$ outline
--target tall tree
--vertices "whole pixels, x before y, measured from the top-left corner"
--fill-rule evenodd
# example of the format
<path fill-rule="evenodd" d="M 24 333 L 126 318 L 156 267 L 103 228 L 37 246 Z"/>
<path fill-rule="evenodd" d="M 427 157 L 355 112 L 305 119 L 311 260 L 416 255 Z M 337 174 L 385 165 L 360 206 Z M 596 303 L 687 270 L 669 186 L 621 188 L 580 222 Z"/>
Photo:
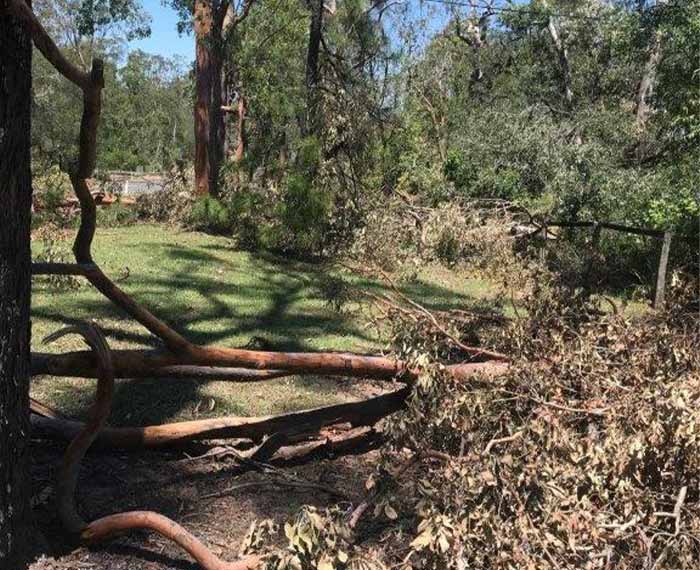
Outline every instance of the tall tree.
<path fill-rule="evenodd" d="M 256 0 L 243 0 L 239 2 L 222 0 L 170 0 L 171 6 L 179 12 L 180 18 L 177 28 L 181 31 L 194 28 L 196 42 L 194 119 L 195 127 L 195 192 L 200 195 L 217 194 L 220 169 L 225 156 L 226 144 L 225 111 L 229 101 L 225 67 L 231 75 L 235 73 L 235 60 L 225 61 L 226 47 L 232 40 L 238 26 L 249 14 Z"/>
<path fill-rule="evenodd" d="M 5 0 L 0 2 L 0 204 L 0 337 L 0 568 L 18 569 L 28 553 L 27 529 L 29 513 L 28 464 L 29 402 L 28 398 L 30 334 L 29 315 L 31 266 L 30 249 L 30 218 L 31 198 L 30 145 L 31 46 L 28 30 L 6 12 Z"/>

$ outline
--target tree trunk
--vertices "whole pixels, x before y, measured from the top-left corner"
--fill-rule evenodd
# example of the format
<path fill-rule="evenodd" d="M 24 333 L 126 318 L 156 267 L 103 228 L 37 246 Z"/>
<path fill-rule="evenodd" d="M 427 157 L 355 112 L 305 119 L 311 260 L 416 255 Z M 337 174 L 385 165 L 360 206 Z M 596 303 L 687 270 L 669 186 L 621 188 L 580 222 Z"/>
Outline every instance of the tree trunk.
<path fill-rule="evenodd" d="M 559 29 L 557 27 L 551 15 L 548 20 L 548 30 L 551 37 L 558 57 L 560 70 L 562 77 L 562 93 L 566 112 L 570 114 L 573 110 L 573 82 L 571 68 L 567 49 L 560 35 Z"/>
<path fill-rule="evenodd" d="M 320 128 L 320 95 L 319 91 L 320 77 L 320 68 L 319 59 L 321 42 L 323 19 L 324 4 L 323 0 L 310 0 L 311 17 L 305 76 L 307 95 L 306 115 L 302 130 L 304 136 L 318 135 Z"/>
<path fill-rule="evenodd" d="M 212 84 L 212 70 L 210 33 L 212 26 L 212 8 L 210 0 L 195 0 L 194 9 L 194 24 L 196 48 L 195 79 L 195 107 L 194 112 L 195 134 L 195 158 L 194 162 L 195 176 L 195 193 L 199 195 L 207 195 L 211 192 L 210 149 L 210 115 Z"/>
<path fill-rule="evenodd" d="M 224 160 L 226 140 L 225 114 L 221 107 L 225 104 L 224 52 L 223 29 L 224 15 L 220 6 L 215 10 L 209 40 L 211 68 L 211 91 L 209 101 L 210 111 L 209 161 L 210 193 L 215 196 L 218 194 L 218 187 L 221 168 Z"/>
<path fill-rule="evenodd" d="M 656 83 L 657 69 L 662 56 L 662 41 L 661 34 L 656 32 L 653 38 L 647 61 L 645 63 L 643 75 L 639 83 L 636 98 L 636 107 L 635 111 L 637 128 L 641 131 L 645 130 L 646 123 L 653 111 L 651 101 Z"/>
<path fill-rule="evenodd" d="M 237 125 L 237 146 L 235 152 L 235 160 L 237 163 L 243 160 L 245 153 L 246 140 L 245 137 L 245 120 L 247 108 L 245 99 L 243 95 L 239 94 L 237 110 L 237 116 L 238 120 Z"/>
<path fill-rule="evenodd" d="M 217 195 L 220 172 L 226 153 L 226 135 L 224 106 L 226 86 L 224 74 L 224 38 L 228 27 L 236 22 L 232 18 L 233 13 L 230 4 L 209 0 L 196 0 L 194 7 L 194 23 L 196 46 L 195 90 L 196 94 L 195 109 L 195 190 L 198 195 Z"/>
<path fill-rule="evenodd" d="M 30 158 L 31 45 L 29 31 L 14 18 L 7 15 L 5 2 L 0 0 L 0 205 L 0 329 L 0 568 L 19 569 L 29 555 L 29 503 L 27 437 L 29 430 L 29 402 L 28 391 L 30 344 L 29 310 L 31 265 L 30 252 L 30 212 L 32 195 L 31 186 Z"/>

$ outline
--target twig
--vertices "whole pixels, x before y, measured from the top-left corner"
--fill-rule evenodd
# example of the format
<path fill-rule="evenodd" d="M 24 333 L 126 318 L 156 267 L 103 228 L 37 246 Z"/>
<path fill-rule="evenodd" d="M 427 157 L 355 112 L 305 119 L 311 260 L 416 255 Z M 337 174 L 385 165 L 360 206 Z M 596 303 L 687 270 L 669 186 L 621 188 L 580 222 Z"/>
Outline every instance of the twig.
<path fill-rule="evenodd" d="M 494 446 L 514 441 L 518 439 L 524 434 L 522 430 L 512 434 L 512 435 L 499 438 L 495 438 L 490 441 L 483 450 L 482 455 L 488 455 Z"/>
<path fill-rule="evenodd" d="M 468 354 L 475 357 L 480 356 L 484 356 L 494 360 L 509 362 L 512 360 L 509 357 L 501 353 L 470 346 L 464 344 L 441 325 L 433 313 L 425 307 L 407 296 L 399 290 L 395 283 L 387 273 L 380 268 L 379 271 L 395 293 L 397 295 L 420 312 L 431 321 L 435 328 L 459 347 Z"/>
<path fill-rule="evenodd" d="M 682 508 L 686 499 L 688 487 L 687 486 L 683 486 L 680 491 L 675 504 L 673 512 L 655 512 L 653 516 L 675 518 L 675 531 L 674 536 L 678 536 L 680 533 L 681 518 Z"/>
<path fill-rule="evenodd" d="M 611 408 L 593 409 L 587 409 L 571 407 L 549 401 L 545 401 L 534 397 L 530 397 L 531 400 L 539 404 L 563 411 L 574 413 L 579 413 L 603 417 L 607 415 L 606 412 Z"/>

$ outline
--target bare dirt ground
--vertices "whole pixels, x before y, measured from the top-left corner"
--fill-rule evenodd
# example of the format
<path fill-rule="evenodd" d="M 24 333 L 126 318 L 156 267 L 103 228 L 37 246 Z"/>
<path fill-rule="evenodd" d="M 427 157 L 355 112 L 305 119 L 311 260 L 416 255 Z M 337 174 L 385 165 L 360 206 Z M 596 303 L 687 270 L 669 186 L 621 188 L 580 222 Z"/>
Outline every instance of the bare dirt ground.
<path fill-rule="evenodd" d="M 376 458 L 376 450 L 362 455 L 320 460 L 306 465 L 269 472 L 249 469 L 242 473 L 240 461 L 230 454 L 189 460 L 184 451 L 157 452 L 153 451 L 129 452 L 91 450 L 82 462 L 77 497 L 78 508 L 85 519 L 90 521 L 105 515 L 130 510 L 153 510 L 172 518 L 208 544 L 215 554 L 230 561 L 237 558 L 240 545 L 252 520 L 270 518 L 279 523 L 285 521 L 304 503 L 321 507 L 334 504 L 350 509 L 360 501 L 364 493 L 364 483 Z M 181 549 L 154 533 L 135 531 L 96 547 L 87 548 L 71 542 L 61 529 L 54 507 L 54 480 L 65 446 L 54 442 L 34 441 L 32 445 L 34 506 L 36 517 L 49 548 L 48 556 L 34 564 L 30 570 L 85 570 L 94 568 L 114 570 L 194 570 L 198 568 Z M 280 480 L 291 480 L 318 485 L 313 487 L 281 485 Z M 333 496 L 332 489 L 340 495 Z"/>

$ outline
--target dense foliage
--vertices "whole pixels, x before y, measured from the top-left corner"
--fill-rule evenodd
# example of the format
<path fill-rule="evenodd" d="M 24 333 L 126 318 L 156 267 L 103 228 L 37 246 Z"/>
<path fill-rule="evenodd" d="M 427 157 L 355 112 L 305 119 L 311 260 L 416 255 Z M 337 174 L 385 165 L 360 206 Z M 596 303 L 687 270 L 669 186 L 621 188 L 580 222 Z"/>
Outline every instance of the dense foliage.
<path fill-rule="evenodd" d="M 399 195 L 418 206 L 433 207 L 477 198 L 503 200 L 525 207 L 542 219 L 607 220 L 677 232 L 675 254 L 679 260 L 690 260 L 698 208 L 700 144 L 700 99 L 697 88 L 700 45 L 700 5 L 697 0 L 678 0 L 659 3 L 537 0 L 521 4 L 495 2 L 466 7 L 428 3 L 423 10 L 416 5 L 371 4 L 365 0 L 338 1 L 335 13 L 325 11 L 319 56 L 319 101 L 314 132 L 305 127 L 309 101 L 305 67 L 310 11 L 296 0 L 250 3 L 249 13 L 226 43 L 228 104 L 244 103 L 244 114 L 226 114 L 230 150 L 244 141 L 242 159 L 230 156 L 222 171 L 218 205 L 199 208 L 194 217 L 196 227 L 222 232 L 222 224 L 245 245 L 309 255 L 332 255 L 346 249 L 377 213 Z M 86 65 L 94 52 L 110 60 L 99 162 L 101 169 L 165 169 L 192 156 L 190 77 L 178 63 L 136 52 L 123 59 L 124 42 L 149 30 L 138 3 L 38 5 L 74 59 Z M 64 167 L 76 137 L 77 95 L 38 62 L 35 149 Z M 651 269 L 642 262 L 658 249 L 655 240 L 604 236 L 601 246 L 606 255 L 627 259 L 626 280 L 637 274 L 648 280 Z M 189 3 L 178 3 L 187 30 Z M 568 237 L 581 243 L 588 238 L 578 231 Z"/>

